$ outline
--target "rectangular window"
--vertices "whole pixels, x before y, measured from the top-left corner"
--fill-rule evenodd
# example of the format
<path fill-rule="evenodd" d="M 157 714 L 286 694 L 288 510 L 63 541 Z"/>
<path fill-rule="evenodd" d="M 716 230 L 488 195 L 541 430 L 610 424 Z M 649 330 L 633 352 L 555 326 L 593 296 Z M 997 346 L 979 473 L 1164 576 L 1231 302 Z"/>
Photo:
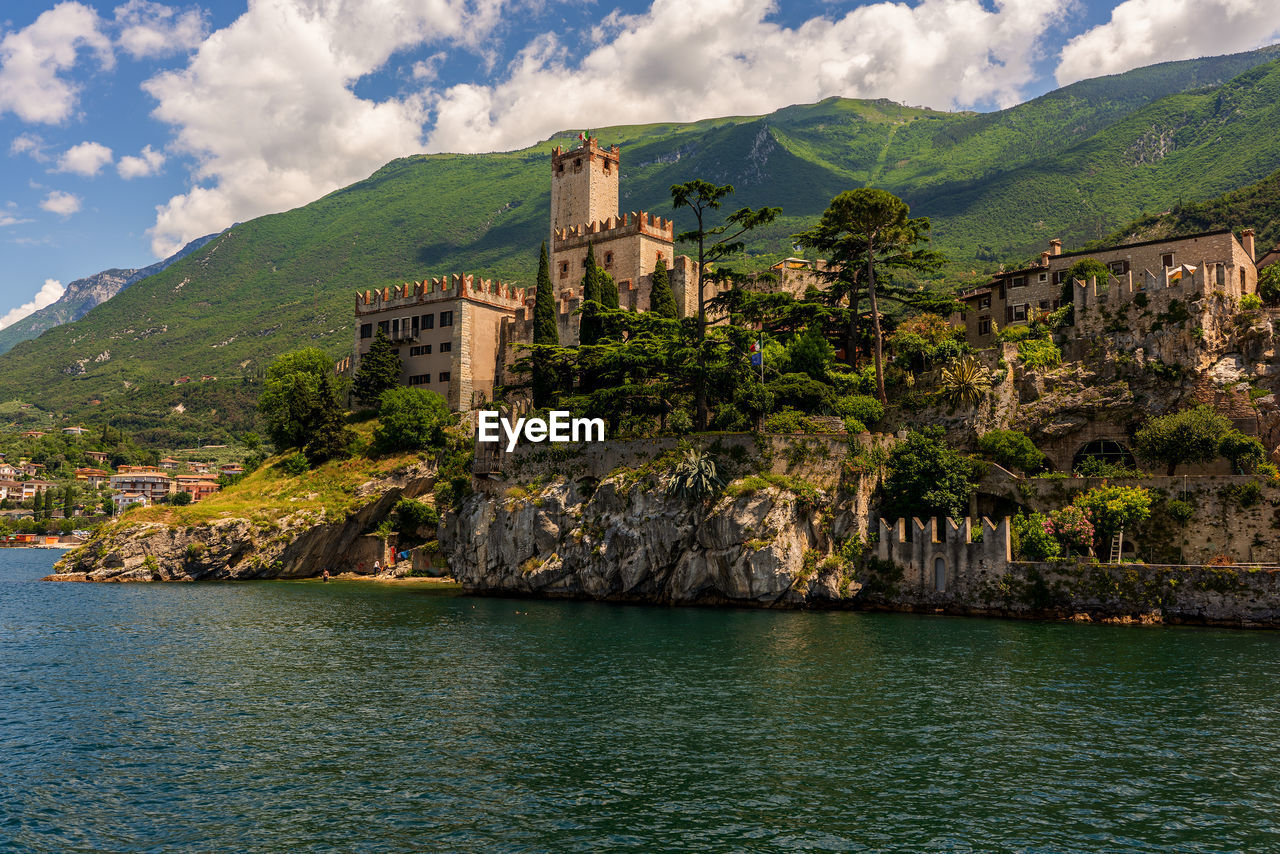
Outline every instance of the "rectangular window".
<path fill-rule="evenodd" d="M 453 311 L 442 311 L 440 314 L 440 327 L 453 326 Z"/>
<path fill-rule="evenodd" d="M 1027 280 L 1025 276 L 1014 276 L 1009 281 L 1009 287 L 1014 288 L 1023 287 L 1027 285 Z"/>
<path fill-rule="evenodd" d="M 1039 308 L 1042 310 L 1049 310 L 1051 306 L 1050 300 L 1041 300 L 1039 303 Z"/>
<path fill-rule="evenodd" d="M 1043 272 L 1038 274 L 1038 282 L 1042 283 L 1046 283 L 1048 280 L 1048 272 Z"/>
<path fill-rule="evenodd" d="M 426 330 L 434 328 L 434 314 L 423 314 L 421 317 L 420 329 Z"/>
<path fill-rule="evenodd" d="M 979 320 L 978 327 L 978 331 L 979 335 L 987 335 L 991 334 L 991 318 L 983 318 Z"/>
<path fill-rule="evenodd" d="M 1066 270 L 1060 270 L 1053 273 L 1053 284 L 1062 284 L 1066 277 Z"/>
<path fill-rule="evenodd" d="M 1124 260 L 1117 261 L 1108 262 L 1107 266 L 1112 275 L 1118 277 L 1123 275 L 1129 270 L 1129 262 Z"/>
<path fill-rule="evenodd" d="M 446 383 L 450 381 L 450 371 L 444 371 L 439 373 L 438 378 L 439 382 Z"/>
<path fill-rule="evenodd" d="M 1174 257 L 1173 253 L 1167 253 L 1162 255 L 1162 265 L 1166 268 L 1170 268 L 1174 266 Z"/>
<path fill-rule="evenodd" d="M 979 309 L 989 309 L 991 306 L 991 297 L 989 295 L 982 297 L 979 301 Z"/>
<path fill-rule="evenodd" d="M 391 337 L 394 338 L 399 337 L 400 331 L 400 318 L 392 319 L 391 326 Z"/>
<path fill-rule="evenodd" d="M 389 321 L 382 321 L 377 324 L 379 330 L 381 330 L 385 334 L 389 333 Z"/>
<path fill-rule="evenodd" d="M 429 384 L 430 380 L 429 374 L 425 374 L 421 375 L 414 375 L 409 377 L 409 386 L 416 386 L 425 384 Z"/>
<path fill-rule="evenodd" d="M 360 336 L 361 340 L 371 338 L 373 335 L 373 328 L 371 323 L 366 323 L 361 325 L 360 330 Z"/>
<path fill-rule="evenodd" d="M 444 353 L 451 352 L 451 342 L 441 342 L 439 346 L 439 352 Z"/>
<path fill-rule="evenodd" d="M 410 348 L 410 356 L 413 357 L 426 355 L 430 355 L 432 352 L 432 345 L 429 344 L 416 346 Z"/>
<path fill-rule="evenodd" d="M 1216 284 L 1221 285 L 1225 285 L 1226 277 L 1226 267 L 1222 264 L 1217 264 L 1215 274 Z"/>
<path fill-rule="evenodd" d="M 416 336 L 419 332 L 419 317 L 414 315 L 411 319 L 411 324 L 412 334 Z"/>
<path fill-rule="evenodd" d="M 1027 317 L 1027 304 L 1020 304 L 1012 306 L 1012 321 L 1025 321 Z"/>

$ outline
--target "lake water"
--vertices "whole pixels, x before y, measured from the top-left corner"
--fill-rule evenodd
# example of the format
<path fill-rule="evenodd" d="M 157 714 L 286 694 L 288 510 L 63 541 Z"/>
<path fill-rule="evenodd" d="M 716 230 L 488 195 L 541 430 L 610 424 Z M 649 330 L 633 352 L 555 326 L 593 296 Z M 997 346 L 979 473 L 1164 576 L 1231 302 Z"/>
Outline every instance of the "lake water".
<path fill-rule="evenodd" d="M 783 850 L 1259 851 L 1280 849 L 1280 633 L 1204 629 L 1101 626 L 896 615 L 653 608 L 469 598 L 426 589 L 361 583 L 273 582 L 209 585 L 38 584 L 59 553 L 13 550 L 0 553 L 0 852 L 778 851 Z"/>

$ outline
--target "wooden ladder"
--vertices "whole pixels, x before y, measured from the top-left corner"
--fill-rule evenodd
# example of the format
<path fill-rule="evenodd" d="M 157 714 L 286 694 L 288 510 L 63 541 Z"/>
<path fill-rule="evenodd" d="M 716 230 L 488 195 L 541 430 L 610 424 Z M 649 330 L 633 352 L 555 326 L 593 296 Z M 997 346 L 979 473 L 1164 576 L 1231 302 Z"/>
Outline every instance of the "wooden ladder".
<path fill-rule="evenodd" d="M 1111 545 L 1110 558 L 1109 562 L 1113 564 L 1118 564 L 1121 558 L 1123 542 L 1123 529 L 1115 533 L 1112 538 Z"/>

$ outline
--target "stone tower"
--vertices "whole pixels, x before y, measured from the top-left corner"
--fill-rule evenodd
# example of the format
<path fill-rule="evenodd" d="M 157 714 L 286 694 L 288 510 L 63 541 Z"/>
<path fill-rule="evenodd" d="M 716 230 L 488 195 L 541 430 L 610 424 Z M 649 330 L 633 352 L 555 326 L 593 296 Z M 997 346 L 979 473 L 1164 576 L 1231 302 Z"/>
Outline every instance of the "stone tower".
<path fill-rule="evenodd" d="M 551 239 L 554 243 L 556 230 L 596 222 L 615 217 L 619 208 L 619 148 L 616 144 L 608 149 L 600 148 L 597 138 L 589 138 L 579 147 L 564 151 L 559 145 L 554 149 L 552 160 L 551 217 Z"/>

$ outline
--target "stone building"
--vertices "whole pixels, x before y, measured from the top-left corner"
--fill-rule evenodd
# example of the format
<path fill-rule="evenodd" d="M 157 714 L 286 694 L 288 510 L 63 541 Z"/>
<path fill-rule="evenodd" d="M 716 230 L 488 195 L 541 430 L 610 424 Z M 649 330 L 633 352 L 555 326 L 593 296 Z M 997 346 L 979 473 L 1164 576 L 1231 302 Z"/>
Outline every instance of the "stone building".
<path fill-rule="evenodd" d="M 666 264 L 680 316 L 691 316 L 697 312 L 696 272 L 690 257 L 674 255 L 674 222 L 647 212 L 618 213 L 620 160 L 619 147 L 601 148 L 596 138 L 588 138 L 578 147 L 567 150 L 558 145 L 552 153 L 550 273 L 557 297 L 561 343 L 570 344 L 578 341 L 578 314 L 582 296 L 580 290 L 589 246 L 593 247 L 597 264 L 612 276 L 618 287 L 621 308 L 648 311 L 653 273 L 660 259 Z"/>
<path fill-rule="evenodd" d="M 1107 281 L 1096 284 L 1094 293 L 1114 291 L 1131 295 L 1176 286 L 1185 288 L 1188 281 L 1238 297 L 1258 290 L 1253 229 L 1244 229 L 1239 240 L 1230 229 L 1226 229 L 1194 235 L 1136 243 L 1093 250 L 1062 253 L 1062 242 L 1054 239 L 1036 264 L 1025 268 L 997 273 L 989 284 L 960 295 L 964 309 L 955 321 L 965 328 L 967 341 L 974 347 L 990 347 L 999 328 L 1027 323 L 1036 311 L 1052 311 L 1062 306 L 1067 271 L 1081 259 L 1095 258 L 1111 271 Z"/>
<path fill-rule="evenodd" d="M 455 275 L 357 293 L 354 370 L 371 345 L 380 327 L 395 345 L 402 364 L 402 385 L 432 390 L 443 396 L 453 410 L 469 410 L 490 401 L 503 361 L 503 323 L 512 320 L 532 320 L 531 299 L 523 288 L 470 275 Z"/>

